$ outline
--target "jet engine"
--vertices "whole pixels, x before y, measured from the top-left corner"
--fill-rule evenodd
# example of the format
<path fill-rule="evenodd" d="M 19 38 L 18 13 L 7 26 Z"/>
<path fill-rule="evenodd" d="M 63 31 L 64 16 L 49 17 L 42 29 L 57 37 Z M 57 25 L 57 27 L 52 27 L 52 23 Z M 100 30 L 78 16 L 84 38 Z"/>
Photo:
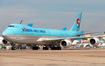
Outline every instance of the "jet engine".
<path fill-rule="evenodd" d="M 3 39 L 2 42 L 3 44 L 7 44 L 9 42 L 7 40 Z"/>
<path fill-rule="evenodd" d="M 99 45 L 100 41 L 98 38 L 92 37 L 94 38 L 91 38 L 89 42 L 90 42 L 91 45 L 95 46 Z"/>
<path fill-rule="evenodd" d="M 65 48 L 70 47 L 72 42 L 69 40 L 65 39 L 66 40 L 63 40 L 60 42 L 60 46 Z"/>

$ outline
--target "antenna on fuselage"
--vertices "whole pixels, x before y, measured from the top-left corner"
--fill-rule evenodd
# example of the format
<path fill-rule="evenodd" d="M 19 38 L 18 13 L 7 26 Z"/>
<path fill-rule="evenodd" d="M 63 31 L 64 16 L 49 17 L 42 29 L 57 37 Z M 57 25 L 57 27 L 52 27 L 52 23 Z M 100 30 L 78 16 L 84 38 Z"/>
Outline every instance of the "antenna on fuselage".
<path fill-rule="evenodd" d="M 22 19 L 20 22 L 20 25 L 23 21 Z"/>

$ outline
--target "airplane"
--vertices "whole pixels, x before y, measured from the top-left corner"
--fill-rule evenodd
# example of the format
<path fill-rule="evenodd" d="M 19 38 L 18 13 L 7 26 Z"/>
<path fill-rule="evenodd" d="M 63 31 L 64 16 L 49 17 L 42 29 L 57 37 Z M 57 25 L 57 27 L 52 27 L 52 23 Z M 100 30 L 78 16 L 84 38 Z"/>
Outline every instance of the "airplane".
<path fill-rule="evenodd" d="M 102 39 L 102 40 L 98 46 L 96 47 L 105 47 L 104 39 Z"/>
<path fill-rule="evenodd" d="M 48 50 L 50 48 L 52 50 L 61 50 L 61 46 L 66 47 L 67 47 L 71 46 L 72 42 L 76 39 L 81 39 L 86 40 L 87 38 L 91 38 L 90 41 L 91 44 L 95 46 L 96 45 L 98 45 L 103 36 L 98 36 L 92 37 L 94 36 L 86 37 L 79 37 L 77 36 L 82 35 L 80 31 L 78 30 L 80 30 L 80 26 L 81 20 L 82 12 L 79 12 L 70 30 L 60 30 L 52 29 L 38 28 L 34 28 L 31 26 L 24 25 L 20 23 L 21 24 L 10 24 L 2 33 L 2 37 L 3 37 L 5 41 L 9 41 L 11 43 L 12 47 L 12 48 L 10 49 L 15 50 L 15 43 L 22 44 L 28 44 L 32 45 L 32 50 L 37 50 L 39 49 L 39 45 L 43 46 L 43 50 Z"/>
<path fill-rule="evenodd" d="M 84 47 L 82 48 L 89 48 L 94 47 L 99 48 L 101 46 L 105 46 L 103 43 L 104 43 L 104 39 L 102 39 L 98 45 L 94 46 L 89 43 L 82 44 L 80 45 Z"/>
<path fill-rule="evenodd" d="M 102 44 L 104 43 L 104 39 L 101 39 L 103 40 L 99 43 Z"/>

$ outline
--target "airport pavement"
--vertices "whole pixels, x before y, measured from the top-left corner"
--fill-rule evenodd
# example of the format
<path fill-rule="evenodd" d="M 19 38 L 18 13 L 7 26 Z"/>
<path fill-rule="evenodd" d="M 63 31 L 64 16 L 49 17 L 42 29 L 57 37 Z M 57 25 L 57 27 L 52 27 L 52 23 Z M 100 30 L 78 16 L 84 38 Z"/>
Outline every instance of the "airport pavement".
<path fill-rule="evenodd" d="M 33 50 L 35 51 L 31 50 L 14 50 L 16 51 L 8 50 L 0 50 L 0 66 L 105 66 L 105 49 L 101 49 L 97 50 L 99 49 L 95 50 L 97 49 L 93 50 L 94 49 L 90 50 L 86 49 L 87 50 L 77 50 L 74 49 L 70 50 Z"/>

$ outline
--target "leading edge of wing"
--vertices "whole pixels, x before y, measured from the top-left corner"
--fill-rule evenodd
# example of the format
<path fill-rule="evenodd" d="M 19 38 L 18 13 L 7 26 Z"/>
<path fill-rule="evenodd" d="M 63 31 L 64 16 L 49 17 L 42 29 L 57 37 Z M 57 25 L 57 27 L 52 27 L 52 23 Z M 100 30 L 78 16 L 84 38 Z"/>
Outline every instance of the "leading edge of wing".
<path fill-rule="evenodd" d="M 100 32 L 93 32 L 91 33 L 87 33 L 81 34 L 77 34 L 77 36 L 86 35 L 91 34 L 102 33 Z"/>

